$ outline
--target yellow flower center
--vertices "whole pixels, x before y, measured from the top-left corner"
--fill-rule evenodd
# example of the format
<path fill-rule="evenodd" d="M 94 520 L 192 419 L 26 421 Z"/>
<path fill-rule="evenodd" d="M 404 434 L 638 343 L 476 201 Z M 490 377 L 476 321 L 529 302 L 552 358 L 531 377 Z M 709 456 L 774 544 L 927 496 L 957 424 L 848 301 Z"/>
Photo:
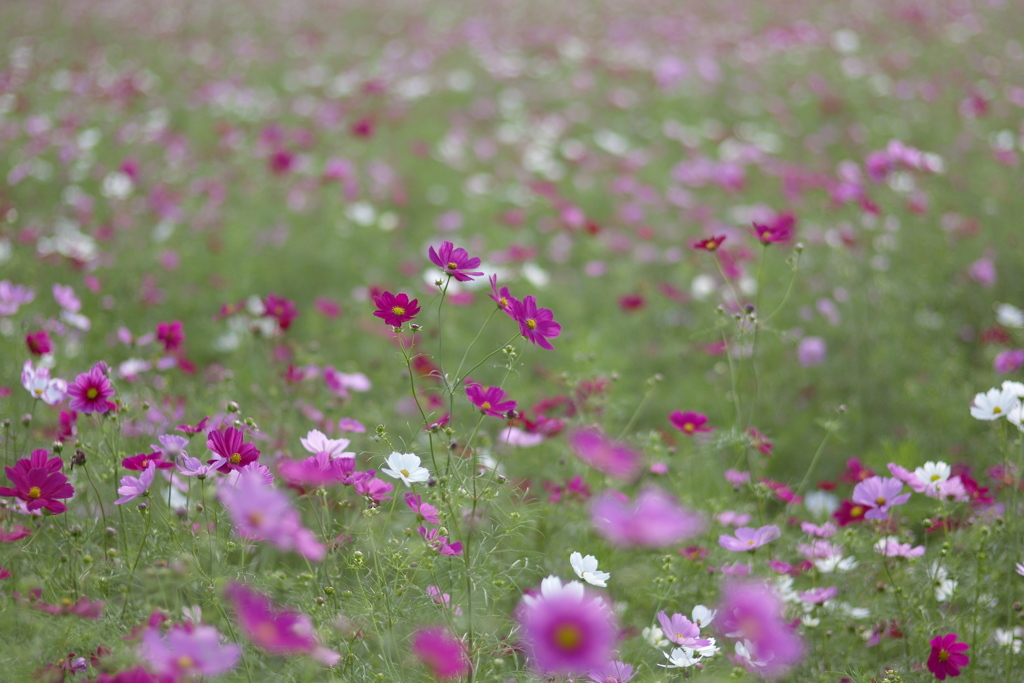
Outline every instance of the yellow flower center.
<path fill-rule="evenodd" d="M 37 396 L 41 396 L 44 392 L 44 388 L 37 388 L 33 391 Z"/>
<path fill-rule="evenodd" d="M 255 631 L 253 640 L 254 640 L 258 643 L 269 643 L 275 641 L 278 636 L 278 632 L 272 622 L 262 622 L 254 629 Z"/>
<path fill-rule="evenodd" d="M 878 506 L 881 506 L 885 504 L 886 500 L 885 498 L 880 496 L 880 497 L 876 498 L 876 501 L 875 501 Z"/>
<path fill-rule="evenodd" d="M 410 476 L 410 472 L 406 469 L 404 469 L 400 470 L 400 472 L 404 477 L 408 477 Z"/>
<path fill-rule="evenodd" d="M 993 408 L 993 414 L 999 414 L 1003 412 L 1001 408 L 1002 407 L 997 406 Z"/>
<path fill-rule="evenodd" d="M 572 651 L 576 649 L 582 644 L 583 636 L 578 626 L 574 624 L 563 624 L 556 628 L 554 635 L 554 640 L 557 646 L 563 650 Z"/>
<path fill-rule="evenodd" d="M 855 506 L 850 509 L 850 517 L 855 518 L 861 517 L 864 513 L 864 508 L 861 506 Z"/>
<path fill-rule="evenodd" d="M 41 490 L 38 486 L 34 486 L 29 489 L 28 493 L 28 497 L 33 499 L 37 499 L 41 497 Z"/>
<path fill-rule="evenodd" d="M 91 400 L 95 400 L 98 397 L 99 393 L 98 389 L 95 387 L 90 387 L 86 392 L 86 397 Z"/>
<path fill-rule="evenodd" d="M 195 661 L 187 655 L 182 655 L 178 657 L 176 662 L 179 669 L 184 670 L 192 669 L 195 665 Z"/>
<path fill-rule="evenodd" d="M 709 251 L 713 251 L 717 248 L 718 244 L 713 241 L 707 244 L 706 249 Z"/>
<path fill-rule="evenodd" d="M 684 426 L 684 431 L 688 433 L 691 433 L 695 431 L 695 425 L 691 423 L 686 423 Z"/>
<path fill-rule="evenodd" d="M 933 482 L 940 480 L 941 477 L 939 475 L 935 474 L 936 475 L 932 475 L 930 480 Z"/>
<path fill-rule="evenodd" d="M 458 268 L 458 264 L 454 262 L 449 262 L 447 265 L 447 269 L 451 270 L 455 270 Z"/>
<path fill-rule="evenodd" d="M 768 241 L 771 236 L 771 232 L 766 230 L 761 233 L 761 237 L 763 241 Z"/>
<path fill-rule="evenodd" d="M 525 322 L 526 326 L 531 330 L 536 328 L 537 324 L 536 320 L 531 318 L 532 319 L 527 319 Z"/>
<path fill-rule="evenodd" d="M 950 655 L 949 651 L 941 648 L 938 654 L 938 659 L 940 662 L 944 662 L 948 659 Z"/>
<path fill-rule="evenodd" d="M 508 299 L 505 297 L 500 297 L 498 302 L 500 307 L 504 308 L 508 306 L 509 304 Z"/>
<path fill-rule="evenodd" d="M 393 314 L 400 316 L 405 314 L 405 308 L 395 305 L 397 306 L 393 306 L 391 310 L 392 310 Z"/>
<path fill-rule="evenodd" d="M 259 526 L 262 522 L 265 516 L 260 512 L 255 511 L 251 512 L 247 515 L 247 519 L 250 524 L 254 526 Z"/>
<path fill-rule="evenodd" d="M 489 401 L 485 401 L 481 403 L 480 408 L 484 410 L 488 410 L 491 409 L 491 405 Z"/>
<path fill-rule="evenodd" d="M 236 465 L 239 464 L 242 458 L 240 454 L 239 453 L 235 453 L 228 459 L 231 463 Z"/>

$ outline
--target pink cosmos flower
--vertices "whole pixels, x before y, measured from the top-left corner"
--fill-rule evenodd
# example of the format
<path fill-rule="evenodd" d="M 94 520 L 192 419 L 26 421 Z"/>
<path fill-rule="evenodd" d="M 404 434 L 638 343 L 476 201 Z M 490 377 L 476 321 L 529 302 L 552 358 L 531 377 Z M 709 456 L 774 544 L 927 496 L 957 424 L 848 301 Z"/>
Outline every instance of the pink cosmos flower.
<path fill-rule="evenodd" d="M 406 293 L 393 294 L 387 290 L 379 295 L 374 296 L 373 300 L 378 309 L 372 314 L 376 317 L 380 318 L 388 325 L 394 327 L 401 327 L 404 323 L 412 320 L 420 311 L 418 304 L 418 299 L 410 299 Z"/>
<path fill-rule="evenodd" d="M 354 470 L 355 463 L 354 458 L 344 458 L 332 459 L 327 452 L 318 452 L 317 454 L 300 461 L 294 460 L 282 460 L 277 464 L 278 471 L 287 482 L 299 486 L 309 486 L 318 487 L 334 484 L 347 483 Z"/>
<path fill-rule="evenodd" d="M 792 239 L 796 218 L 792 213 L 786 212 L 777 216 L 774 220 L 769 223 L 765 224 L 754 222 L 751 231 L 754 236 L 765 245 L 786 242 Z"/>
<path fill-rule="evenodd" d="M 449 634 L 447 630 L 441 627 L 419 629 L 413 637 L 412 649 L 415 656 L 423 663 L 430 668 L 433 675 L 436 679 L 453 679 L 468 675 L 470 668 L 470 663 L 465 646 L 460 640 Z"/>
<path fill-rule="evenodd" d="M 285 551 L 294 550 L 309 561 L 320 561 L 325 557 L 326 549 L 302 523 L 299 513 L 292 507 L 289 499 L 285 494 L 265 484 L 259 474 L 248 470 L 242 470 L 234 484 L 226 483 L 219 488 L 218 497 L 227 509 L 240 535 L 246 538 L 264 540 Z"/>
<path fill-rule="evenodd" d="M 803 658 L 804 648 L 802 640 L 790 626 L 784 615 L 782 603 L 771 589 L 757 582 L 743 581 L 730 581 L 723 587 L 723 598 L 718 608 L 717 626 L 724 636 L 736 640 L 742 647 L 739 663 L 764 678 L 773 679 L 782 677 Z"/>
<path fill-rule="evenodd" d="M 463 552 L 463 547 L 461 542 L 449 543 L 447 537 L 439 535 L 439 531 L 435 529 L 428 530 L 421 525 L 418 529 L 419 534 L 423 537 L 427 544 L 429 546 L 443 556 L 461 556 Z"/>
<path fill-rule="evenodd" d="M 963 653 L 971 647 L 963 642 L 958 642 L 958 635 L 953 632 L 942 636 L 937 636 L 930 641 L 931 652 L 927 661 L 927 667 L 938 680 L 943 680 L 948 676 L 955 677 L 961 675 L 961 668 L 967 666 L 970 660 L 969 656 Z"/>
<path fill-rule="evenodd" d="M 182 452 L 178 459 L 177 465 L 179 474 L 186 476 L 194 476 L 200 479 L 204 479 L 212 473 L 215 473 L 221 469 L 227 461 L 223 458 L 218 458 L 207 464 Z"/>
<path fill-rule="evenodd" d="M 465 390 L 467 397 L 483 414 L 503 419 L 508 418 L 510 412 L 515 410 L 517 403 L 513 400 L 502 400 L 506 393 L 499 387 L 489 387 L 485 390 L 480 384 L 468 384 Z"/>
<path fill-rule="evenodd" d="M 139 647 L 139 655 L 158 675 L 171 676 L 177 681 L 184 677 L 203 676 L 217 676 L 234 668 L 241 657 L 241 647 L 233 643 L 223 643 L 223 637 L 214 626 L 201 624 L 187 626 L 175 625 L 165 635 L 161 635 L 159 628 L 149 628 L 143 633 Z"/>
<path fill-rule="evenodd" d="M 726 240 L 726 236 L 715 236 L 701 240 L 695 242 L 691 245 L 693 249 L 712 252 L 718 249 L 722 243 Z"/>
<path fill-rule="evenodd" d="M 16 313 L 21 305 L 29 303 L 34 300 L 35 294 L 34 290 L 30 287 L 14 284 L 7 280 L 0 281 L 0 316 L 10 316 Z"/>
<path fill-rule="evenodd" d="M 887 518 L 890 507 L 907 502 L 912 497 L 910 493 L 899 495 L 904 483 L 897 479 L 875 476 L 867 479 L 856 485 L 853 492 L 852 501 L 869 509 L 863 516 L 868 519 L 883 520 Z"/>
<path fill-rule="evenodd" d="M 660 611 L 657 616 L 663 633 L 669 641 L 685 647 L 694 648 L 706 647 L 711 644 L 709 639 L 700 638 L 700 628 L 684 615 L 676 613 L 669 617 L 665 611 Z"/>
<path fill-rule="evenodd" d="M 805 603 L 816 604 L 821 604 L 833 598 L 838 593 L 838 587 L 820 587 L 806 591 L 802 591 L 798 592 L 801 601 Z"/>
<path fill-rule="evenodd" d="M 735 536 L 723 535 L 719 536 L 719 545 L 725 549 L 736 552 L 752 551 L 764 545 L 781 537 L 781 531 L 777 525 L 768 525 L 755 529 L 748 527 L 741 527 L 736 529 Z"/>
<path fill-rule="evenodd" d="M 46 450 L 36 448 L 29 457 L 18 460 L 13 467 L 6 467 L 5 472 L 14 487 L 0 487 L 0 497 L 15 497 L 27 503 L 27 510 L 32 511 L 44 508 L 55 515 L 66 511 L 66 505 L 58 500 L 71 498 L 74 494 L 74 488 L 68 482 L 67 477 L 60 472 L 63 466 L 62 458 L 56 456 L 51 458 Z"/>
<path fill-rule="evenodd" d="M 68 386 L 65 380 L 57 378 L 50 378 L 49 369 L 45 366 L 33 367 L 33 362 L 30 360 L 25 362 L 21 376 L 22 385 L 34 398 L 42 400 L 48 405 L 56 405 L 62 402 L 68 392 Z"/>
<path fill-rule="evenodd" d="M 553 320 L 553 314 L 550 309 L 542 308 L 538 309 L 534 296 L 527 296 L 521 301 L 513 301 L 511 305 L 512 317 L 519 323 L 521 335 L 532 343 L 550 351 L 555 348 L 546 339 L 559 336 L 561 329 L 561 325 Z"/>
<path fill-rule="evenodd" d="M 824 525 L 818 525 L 808 522 L 801 522 L 801 528 L 804 533 L 821 538 L 829 538 L 833 536 L 837 533 L 837 529 L 835 525 L 830 522 L 826 522 Z"/>
<path fill-rule="evenodd" d="M 156 468 L 156 462 L 150 461 L 147 467 L 139 477 L 126 476 L 121 479 L 121 486 L 117 489 L 121 497 L 115 501 L 115 505 L 121 505 L 147 493 L 154 479 Z"/>
<path fill-rule="evenodd" d="M 289 300 L 272 293 L 268 293 L 263 301 L 264 311 L 264 315 L 275 318 L 281 331 L 286 331 L 299 314 L 295 303 Z"/>
<path fill-rule="evenodd" d="M 887 557 L 894 557 L 911 558 L 923 556 L 926 551 L 924 545 L 913 547 L 908 543 L 900 543 L 898 539 L 890 537 L 886 537 L 879 540 L 874 546 L 875 551 Z"/>
<path fill-rule="evenodd" d="M 452 242 L 443 241 L 437 251 L 432 245 L 427 252 L 431 262 L 455 280 L 464 282 L 473 280 L 475 277 L 484 275 L 483 271 L 471 271 L 470 269 L 478 267 L 482 261 L 477 257 L 470 257 L 467 251 L 462 248 L 455 248 Z"/>
<path fill-rule="evenodd" d="M 423 502 L 420 495 L 410 491 L 405 493 L 404 500 L 407 506 L 426 522 L 434 524 L 440 524 L 439 520 L 438 511 L 436 507 Z"/>
<path fill-rule="evenodd" d="M 69 407 L 73 410 L 87 414 L 96 413 L 106 413 L 117 408 L 109 399 L 116 393 L 104 372 L 107 364 L 100 362 L 95 365 L 86 373 L 79 374 L 69 387 L 67 392 L 70 397 Z"/>
<path fill-rule="evenodd" d="M 152 462 L 159 469 L 174 469 L 174 463 L 164 460 L 162 452 L 157 451 L 149 454 L 140 454 L 133 456 L 127 457 L 122 460 L 122 467 L 129 470 L 136 471 L 144 471 Z"/>
<path fill-rule="evenodd" d="M 228 427 L 222 430 L 211 430 L 207 435 L 207 447 L 216 455 L 225 460 L 220 469 L 223 473 L 240 469 L 250 463 L 255 462 L 261 453 L 252 443 L 244 441 L 244 432 L 234 427 Z"/>
<path fill-rule="evenodd" d="M 596 427 L 587 427 L 575 431 L 569 434 L 568 439 L 569 446 L 578 458 L 592 467 L 612 477 L 626 481 L 632 481 L 638 476 L 642 468 L 642 463 L 640 454 L 626 445 L 613 440 L 606 436 Z"/>
<path fill-rule="evenodd" d="M 686 412 L 675 410 L 669 416 L 669 420 L 673 427 L 688 435 L 705 432 L 710 432 L 714 429 L 707 425 L 708 419 L 706 415 L 694 412 Z"/>
<path fill-rule="evenodd" d="M 171 322 L 161 322 L 157 324 L 156 331 L 156 338 L 163 346 L 168 353 L 173 352 L 181 348 L 185 338 L 181 321 L 175 320 Z"/>
<path fill-rule="evenodd" d="M 1017 349 L 1008 350 L 1001 352 L 995 357 L 993 365 L 995 372 L 1002 374 L 1015 372 L 1024 366 L 1024 349 L 1017 348 Z"/>
<path fill-rule="evenodd" d="M 489 281 L 491 285 L 492 294 L 488 295 L 497 304 L 498 308 L 511 317 L 513 317 L 512 310 L 512 306 L 514 302 L 518 301 L 510 292 L 508 288 L 503 286 L 500 290 L 497 287 L 497 274 L 489 276 Z"/>
<path fill-rule="evenodd" d="M 450 594 L 441 592 L 441 589 L 436 586 L 428 586 L 426 590 L 427 594 L 431 597 L 434 603 L 447 608 L 452 608 L 452 613 L 456 615 L 461 615 L 462 611 L 460 607 L 456 606 L 452 607 L 451 598 Z"/>
<path fill-rule="evenodd" d="M 664 547 L 701 533 L 706 525 L 699 515 L 681 507 L 674 498 L 658 488 L 650 487 L 640 492 L 635 501 L 631 503 L 626 495 L 614 490 L 606 490 L 591 503 L 590 518 L 598 533 L 614 545 L 622 547 L 638 546 L 655 547 Z"/>
<path fill-rule="evenodd" d="M 281 610 L 266 596 L 238 583 L 230 583 L 225 590 L 225 596 L 232 606 L 243 634 L 256 646 L 271 654 L 287 655 L 308 654 L 315 660 L 328 666 L 334 666 L 341 658 L 339 653 L 322 647 L 316 639 L 312 621 L 308 616 L 289 610 Z"/>
<path fill-rule="evenodd" d="M 587 593 L 581 586 L 579 590 L 558 590 L 527 600 L 525 596 L 515 614 L 520 626 L 520 638 L 532 666 L 544 674 L 582 674 L 602 666 L 611 660 L 618 634 L 618 628 L 612 611 L 602 597 Z"/>
<path fill-rule="evenodd" d="M 46 331 L 44 330 L 37 330 L 26 334 L 25 341 L 31 355 L 41 356 L 50 353 L 53 349 L 52 343 Z"/>

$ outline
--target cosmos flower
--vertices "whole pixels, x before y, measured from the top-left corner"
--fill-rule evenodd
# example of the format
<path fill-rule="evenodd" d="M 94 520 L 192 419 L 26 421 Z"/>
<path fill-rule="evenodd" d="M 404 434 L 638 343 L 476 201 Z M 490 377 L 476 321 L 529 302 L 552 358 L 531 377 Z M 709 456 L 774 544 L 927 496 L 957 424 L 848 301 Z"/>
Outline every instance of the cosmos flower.
<path fill-rule="evenodd" d="M 22 386 L 35 398 L 41 400 L 48 405 L 57 405 L 63 401 L 68 392 L 68 386 L 65 380 L 58 378 L 51 378 L 48 367 L 41 365 L 37 368 L 33 366 L 32 360 L 25 362 L 21 376 Z"/>
<path fill-rule="evenodd" d="M 171 676 L 177 681 L 183 677 L 204 676 L 215 676 L 229 671 L 235 667 L 241 656 L 241 647 L 233 643 L 223 643 L 224 638 L 215 627 L 203 624 L 194 624 L 186 626 L 175 625 L 165 635 L 161 635 L 159 628 L 149 628 L 143 633 L 139 647 L 139 655 L 158 675 Z"/>
<path fill-rule="evenodd" d="M 513 301 L 511 307 L 513 319 L 518 322 L 522 336 L 539 347 L 549 350 L 554 350 L 553 345 L 546 339 L 558 337 L 561 331 L 561 325 L 553 320 L 553 314 L 550 309 L 542 308 L 537 309 L 535 297 L 527 296 L 521 301 Z"/>
<path fill-rule="evenodd" d="M 707 426 L 708 419 L 706 415 L 694 412 L 686 412 L 675 410 L 669 416 L 669 420 L 672 426 L 686 434 L 691 435 L 704 432 L 704 433 L 713 431 L 713 427 Z"/>
<path fill-rule="evenodd" d="M 299 439 L 302 445 L 308 452 L 315 454 L 322 452 L 327 454 L 331 459 L 342 458 L 346 458 L 355 459 L 355 453 L 344 451 L 350 443 L 350 439 L 331 439 L 318 430 L 314 429 L 309 431 L 307 436 Z"/>
<path fill-rule="evenodd" d="M 181 348 L 185 338 L 182 321 L 177 320 L 170 322 L 161 322 L 157 324 L 156 331 L 156 338 L 163 346 L 165 350 L 169 353 L 173 352 Z"/>
<path fill-rule="evenodd" d="M 153 482 L 157 466 L 155 461 L 150 461 L 146 468 L 139 477 L 130 476 L 126 476 L 121 479 L 121 486 L 117 489 L 121 497 L 115 501 L 115 504 L 120 505 L 131 501 L 138 497 L 146 494 Z"/>
<path fill-rule="evenodd" d="M 626 496 L 615 490 L 606 491 L 596 498 L 591 505 L 590 518 L 598 533 L 614 545 L 622 547 L 638 546 L 653 547 L 664 547 L 701 533 L 705 526 L 703 519 L 698 515 L 680 506 L 673 497 L 661 490 L 653 487 L 641 491 L 633 503 Z"/>
<path fill-rule="evenodd" d="M 770 679 L 782 677 L 803 658 L 804 648 L 802 640 L 790 626 L 783 613 L 783 604 L 770 588 L 757 582 L 739 581 L 730 581 L 723 586 L 723 597 L 718 609 L 718 627 L 724 636 L 736 640 L 736 650 L 742 664 L 759 675 Z"/>
<path fill-rule="evenodd" d="M 957 633 L 949 633 L 942 636 L 937 636 L 930 641 L 931 652 L 927 661 L 927 667 L 938 680 L 944 680 L 947 676 L 954 677 L 961 675 L 961 668 L 967 666 L 970 660 L 969 656 L 963 653 L 971 647 L 963 642 L 959 642 Z"/>
<path fill-rule="evenodd" d="M 254 645 L 271 654 L 286 655 L 309 654 L 314 660 L 331 667 L 341 659 L 340 654 L 321 646 L 316 638 L 312 621 L 308 616 L 294 611 L 280 609 L 266 596 L 240 583 L 232 582 L 225 588 L 225 596 L 233 608 L 239 626 L 243 633 Z"/>
<path fill-rule="evenodd" d="M 46 331 L 44 330 L 37 330 L 26 334 L 25 341 L 29 351 L 32 355 L 41 356 L 50 353 L 53 349 L 52 343 Z"/>
<path fill-rule="evenodd" d="M 1006 416 L 1020 401 L 1020 397 L 1012 390 L 993 388 L 986 392 L 976 394 L 969 413 L 976 419 L 989 421 L 999 419 Z"/>
<path fill-rule="evenodd" d="M 502 388 L 493 386 L 485 389 L 480 385 L 474 383 L 466 385 L 465 393 L 470 402 L 486 415 L 503 419 L 508 418 L 510 412 L 515 410 L 517 403 L 513 400 L 502 400 L 506 394 Z"/>
<path fill-rule="evenodd" d="M 611 577 L 610 573 L 599 571 L 597 559 L 591 555 L 583 556 L 578 552 L 572 552 L 570 556 L 570 564 L 577 576 L 589 584 L 600 587 L 607 587 L 607 580 Z"/>
<path fill-rule="evenodd" d="M 234 427 L 228 427 L 221 430 L 211 430 L 207 435 L 207 446 L 219 459 L 223 459 L 224 463 L 220 466 L 220 471 L 227 472 L 240 469 L 258 459 L 260 452 L 252 443 L 244 441 L 244 432 Z"/>
<path fill-rule="evenodd" d="M 755 529 L 748 527 L 741 527 L 736 529 L 735 536 L 721 535 L 719 541 L 720 546 L 730 551 L 739 552 L 752 551 L 764 545 L 781 537 L 781 531 L 777 525 L 768 525 Z"/>
<path fill-rule="evenodd" d="M 60 472 L 63 466 L 63 460 L 57 456 L 50 458 L 47 450 L 35 449 L 29 457 L 18 460 L 13 467 L 9 466 L 5 468 L 6 477 L 15 485 L 11 487 L 0 487 L 0 496 L 17 498 L 27 503 L 27 509 L 31 511 L 43 508 L 54 514 L 64 513 L 68 507 L 58 499 L 67 499 L 73 497 L 74 489 L 65 475 Z"/>
<path fill-rule="evenodd" d="M 853 503 L 869 508 L 864 514 L 866 519 L 885 520 L 891 507 L 905 503 L 912 497 L 910 493 L 899 495 L 904 483 L 897 479 L 875 476 L 867 479 L 856 485 L 853 492 L 852 499 Z"/>
<path fill-rule="evenodd" d="M 409 299 L 408 294 L 402 293 L 395 295 L 388 291 L 385 291 L 379 295 L 374 296 L 373 300 L 378 309 L 372 314 L 376 317 L 380 318 L 388 325 L 394 327 L 401 327 L 404 323 L 412 320 L 420 311 L 418 304 L 418 299 Z"/>
<path fill-rule="evenodd" d="M 574 454 L 581 460 L 597 470 L 615 478 L 625 481 L 632 481 L 639 475 L 642 468 L 641 455 L 633 449 L 604 435 L 597 427 L 585 427 L 570 433 L 568 437 L 568 443 Z"/>
<path fill-rule="evenodd" d="M 448 679 L 459 678 L 468 674 L 470 669 L 470 664 L 465 646 L 461 641 L 450 634 L 446 629 L 439 627 L 419 629 L 413 637 L 412 649 L 415 656 L 423 663 L 430 668 L 434 677 L 438 679 Z"/>
<path fill-rule="evenodd" d="M 443 241 L 437 251 L 432 245 L 427 252 L 431 262 L 451 277 L 460 282 L 471 281 L 476 277 L 484 275 L 483 271 L 472 271 L 471 269 L 479 267 L 481 260 L 477 257 L 470 257 L 467 251 L 462 248 L 455 248 L 452 242 Z"/>
<path fill-rule="evenodd" d="M 394 478 L 399 479 L 408 487 L 413 483 L 420 483 L 428 481 L 430 477 L 430 471 L 421 466 L 421 459 L 416 454 L 392 452 L 386 462 L 387 467 L 381 468 L 382 472 Z"/>
<path fill-rule="evenodd" d="M 116 408 L 115 404 L 109 400 L 116 393 L 104 372 L 105 363 L 96 363 L 89 372 L 78 375 L 75 380 L 68 388 L 67 394 L 70 398 L 69 407 L 73 410 L 87 414 L 96 413 L 106 413 Z"/>

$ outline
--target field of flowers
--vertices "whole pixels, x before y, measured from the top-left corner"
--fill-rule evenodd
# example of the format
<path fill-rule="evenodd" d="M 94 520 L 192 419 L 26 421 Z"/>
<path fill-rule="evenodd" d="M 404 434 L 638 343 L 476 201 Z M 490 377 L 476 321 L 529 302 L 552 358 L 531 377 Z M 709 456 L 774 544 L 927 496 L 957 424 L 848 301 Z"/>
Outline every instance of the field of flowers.
<path fill-rule="evenodd" d="M 295 0 L 7 0 L 0 9 L 0 518 L 0 682 L 582 681 L 773 680 L 839 683 L 1024 680 L 1024 239 L 1024 15 L 1012 0 L 532 1 Z"/>

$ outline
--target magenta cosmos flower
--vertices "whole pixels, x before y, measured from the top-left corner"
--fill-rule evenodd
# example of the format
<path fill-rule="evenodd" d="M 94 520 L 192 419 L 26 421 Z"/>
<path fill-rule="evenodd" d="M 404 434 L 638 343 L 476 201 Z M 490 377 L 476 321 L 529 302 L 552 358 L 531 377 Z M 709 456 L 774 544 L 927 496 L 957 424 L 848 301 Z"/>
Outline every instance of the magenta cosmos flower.
<path fill-rule="evenodd" d="M 19 498 L 27 503 L 27 509 L 31 511 L 44 508 L 56 515 L 66 511 L 66 505 L 57 500 L 71 498 L 74 494 L 74 488 L 68 482 L 67 477 L 60 472 L 64 464 L 60 457 L 49 457 L 47 450 L 35 449 L 29 458 L 20 459 L 14 466 L 5 468 L 7 478 L 15 485 L 11 487 L 0 487 L 0 496 Z"/>
<path fill-rule="evenodd" d="M 483 271 L 471 271 L 470 269 L 478 267 L 482 261 L 477 257 L 470 257 L 467 251 L 462 248 L 455 248 L 452 242 L 443 241 L 437 251 L 432 245 L 427 252 L 431 262 L 451 277 L 458 281 L 472 281 L 475 277 L 484 275 Z"/>
<path fill-rule="evenodd" d="M 736 552 L 752 551 L 781 537 L 781 531 L 777 525 L 768 525 L 755 529 L 748 527 L 741 527 L 736 530 L 735 536 L 723 535 L 719 536 L 719 545 L 725 549 Z"/>
<path fill-rule="evenodd" d="M 885 520 L 891 507 L 905 503 L 912 497 L 910 493 L 899 495 L 904 483 L 895 478 L 873 476 L 857 484 L 854 489 L 852 497 L 853 503 L 869 508 L 863 516 L 868 519 Z"/>
<path fill-rule="evenodd" d="M 94 413 L 106 413 L 116 408 L 115 404 L 109 400 L 115 392 L 110 382 L 104 373 L 105 363 L 96 363 L 89 372 L 80 374 L 76 378 L 73 384 L 68 387 L 67 393 L 70 398 L 69 407 L 73 410 L 87 414 Z"/>
<path fill-rule="evenodd" d="M 44 330 L 37 330 L 26 334 L 25 341 L 30 353 L 33 355 L 41 356 L 52 352 L 52 343 L 46 331 Z"/>
<path fill-rule="evenodd" d="M 340 654 L 321 646 L 316 638 L 312 620 L 306 615 L 289 610 L 281 610 L 266 596 L 238 583 L 230 583 L 225 590 L 225 596 L 232 605 L 242 632 L 253 644 L 271 654 L 287 655 L 308 654 L 315 660 L 331 667 L 341 659 Z"/>
<path fill-rule="evenodd" d="M 553 314 L 550 309 L 542 308 L 538 309 L 534 296 L 527 296 L 521 301 L 513 301 L 510 306 L 513 319 L 519 324 L 521 333 L 524 338 L 542 348 L 553 351 L 554 347 L 546 339 L 559 336 L 561 329 L 561 325 L 553 320 Z"/>
<path fill-rule="evenodd" d="M 223 643 L 223 637 L 214 626 L 199 624 L 186 627 L 179 625 L 172 627 L 163 637 L 158 628 L 149 628 L 143 633 L 138 653 L 157 674 L 179 680 L 185 677 L 219 675 L 233 669 L 241 657 L 241 647 L 233 643 Z"/>
<path fill-rule="evenodd" d="M 607 490 L 597 497 L 591 505 L 590 518 L 597 532 L 614 545 L 622 547 L 638 546 L 653 547 L 664 547 L 701 533 L 705 526 L 703 519 L 697 514 L 682 507 L 672 496 L 657 488 L 647 488 L 642 491 L 632 503 L 626 495 L 614 490 Z"/>
<path fill-rule="evenodd" d="M 618 633 L 618 627 L 612 611 L 601 597 L 589 594 L 575 581 L 564 587 L 558 581 L 558 589 L 543 590 L 541 597 L 524 598 L 517 611 L 516 617 L 520 624 L 521 641 L 533 667 L 545 674 L 584 674 L 607 663 L 612 657 Z"/>
<path fill-rule="evenodd" d="M 434 677 L 438 679 L 452 679 L 466 676 L 469 672 L 470 666 L 465 647 L 461 641 L 448 633 L 444 628 L 423 628 L 414 635 L 412 647 L 413 652 L 420 661 L 430 668 Z"/>
<path fill-rule="evenodd" d="M 783 676 L 802 659 L 804 650 L 802 639 L 790 626 L 784 616 L 782 603 L 771 589 L 761 583 L 733 581 L 724 585 L 722 601 L 718 608 L 717 625 L 724 636 L 737 641 L 738 651 L 742 653 L 740 663 L 750 670 L 765 678 L 771 679 Z"/>
<path fill-rule="evenodd" d="M 246 469 L 239 472 L 237 480 L 233 485 L 229 482 L 221 485 L 217 495 L 228 511 L 237 528 L 239 535 L 251 539 L 264 540 L 285 551 L 295 551 L 308 560 L 319 561 L 325 557 L 326 550 L 313 533 L 302 525 L 300 514 L 292 506 L 288 497 L 283 493 L 265 484 L 260 473 Z"/>
<path fill-rule="evenodd" d="M 220 471 L 225 472 L 239 469 L 257 460 L 261 452 L 251 443 L 244 441 L 244 432 L 231 426 L 223 430 L 211 430 L 207 435 L 207 448 L 225 461 L 220 467 Z"/>
<path fill-rule="evenodd" d="M 182 321 L 177 320 L 170 322 L 161 322 L 156 325 L 156 338 L 163 346 L 165 350 L 170 353 L 179 349 L 183 343 L 185 338 Z"/>
<path fill-rule="evenodd" d="M 707 425 L 708 419 L 706 415 L 694 412 L 685 412 L 677 410 L 669 414 L 669 419 L 672 426 L 688 435 L 705 432 L 710 432 L 714 429 Z"/>
<path fill-rule="evenodd" d="M 642 468 L 641 456 L 637 451 L 604 435 L 598 428 L 590 427 L 574 431 L 568 437 L 569 446 L 577 457 L 592 467 L 612 477 L 626 481 L 632 481 L 638 476 Z"/>
<path fill-rule="evenodd" d="M 513 400 L 502 400 L 506 393 L 499 387 L 489 387 L 485 390 L 481 385 L 471 384 L 466 387 L 466 394 L 471 403 L 486 415 L 501 418 L 509 417 L 508 413 L 515 410 L 517 403 Z"/>
<path fill-rule="evenodd" d="M 381 294 L 373 297 L 374 302 L 378 309 L 372 315 L 382 319 L 388 325 L 395 327 L 401 327 L 404 323 L 412 320 L 420 311 L 417 298 L 410 300 L 407 294 L 401 293 L 395 295 L 387 290 Z"/>
<path fill-rule="evenodd" d="M 269 292 L 263 300 L 264 312 L 265 316 L 273 317 L 277 322 L 279 327 L 282 331 L 286 331 L 299 314 L 296 304 L 294 302 Z"/>
<path fill-rule="evenodd" d="M 932 648 L 927 663 L 927 667 L 938 680 L 943 680 L 948 676 L 955 677 L 960 675 L 961 668 L 969 664 L 969 656 L 963 653 L 969 649 L 969 645 L 963 642 L 958 642 L 958 635 L 954 633 L 949 633 L 943 636 L 937 636 L 929 642 Z"/>

